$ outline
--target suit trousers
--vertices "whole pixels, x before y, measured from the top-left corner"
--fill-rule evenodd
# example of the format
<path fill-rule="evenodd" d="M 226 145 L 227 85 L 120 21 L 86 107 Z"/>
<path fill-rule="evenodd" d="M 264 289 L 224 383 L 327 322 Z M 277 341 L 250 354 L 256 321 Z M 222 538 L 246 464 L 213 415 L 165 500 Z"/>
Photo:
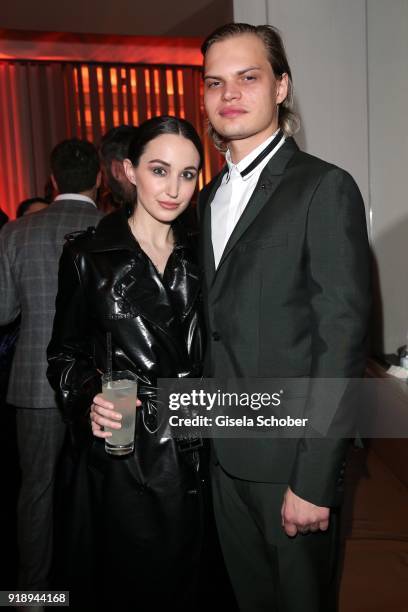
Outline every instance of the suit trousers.
<path fill-rule="evenodd" d="M 235 478 L 225 472 L 218 463 L 213 468 L 212 478 L 215 516 L 223 554 L 240 610 L 246 612 L 334 612 L 336 608 L 336 563 L 338 555 L 338 517 L 336 512 L 332 512 L 328 531 L 287 537 L 281 523 L 281 507 L 287 484 L 258 483 Z"/>
<path fill-rule="evenodd" d="M 29 409 L 16 407 L 17 441 L 21 474 L 21 487 L 18 500 L 17 515 L 17 524 L 19 560 L 18 588 L 24 590 L 41 590 L 49 587 L 49 577 L 52 561 L 53 531 L 54 525 L 53 514 L 55 474 L 64 438 L 66 427 L 57 408 Z"/>

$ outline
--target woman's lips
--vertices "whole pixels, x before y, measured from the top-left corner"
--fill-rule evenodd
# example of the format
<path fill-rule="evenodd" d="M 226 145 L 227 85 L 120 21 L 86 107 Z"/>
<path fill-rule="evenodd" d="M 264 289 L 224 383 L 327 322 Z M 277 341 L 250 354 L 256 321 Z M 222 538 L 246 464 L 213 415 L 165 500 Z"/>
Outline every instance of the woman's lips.
<path fill-rule="evenodd" d="M 178 208 L 179 204 L 177 203 L 165 201 L 159 201 L 159 204 L 164 208 L 171 210 Z"/>

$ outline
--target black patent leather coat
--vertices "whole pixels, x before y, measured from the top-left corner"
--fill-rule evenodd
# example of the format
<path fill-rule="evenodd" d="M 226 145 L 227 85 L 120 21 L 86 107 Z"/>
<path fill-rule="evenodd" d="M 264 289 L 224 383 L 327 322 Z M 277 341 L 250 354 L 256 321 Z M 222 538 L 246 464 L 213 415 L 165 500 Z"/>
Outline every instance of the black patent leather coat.
<path fill-rule="evenodd" d="M 65 421 L 71 423 L 88 412 L 93 395 L 100 390 L 100 372 L 107 370 L 107 333 L 111 334 L 113 350 L 113 369 L 131 371 L 139 375 L 141 382 L 139 396 L 147 399 L 158 377 L 200 376 L 202 349 L 202 333 L 199 323 L 199 304 L 200 282 L 192 239 L 183 234 L 180 226 L 175 225 L 176 245 L 168 261 L 162 278 L 151 261 L 140 247 L 129 229 L 126 210 L 122 209 L 105 217 L 97 227 L 75 237 L 71 236 L 60 260 L 59 285 L 52 337 L 48 349 L 48 378 L 60 401 Z"/>
<path fill-rule="evenodd" d="M 134 238 L 128 226 L 126 210 L 121 210 L 104 217 L 97 227 L 69 240 L 60 262 L 59 285 L 52 338 L 48 348 L 49 379 L 59 398 L 65 420 L 76 433 L 75 439 L 79 452 L 62 478 L 63 498 L 57 552 L 60 583 L 79 593 L 99 593 L 101 584 L 110 585 L 116 608 L 118 592 L 122 595 L 121 609 L 133 609 L 142 602 L 150 602 L 153 592 L 155 604 L 165 606 L 169 601 L 180 607 L 180 598 L 187 597 L 186 584 L 193 588 L 200 548 L 202 519 L 200 481 L 195 464 L 179 448 L 175 440 L 162 438 L 148 430 L 141 415 L 149 416 L 157 377 L 200 376 L 202 341 L 199 320 L 200 281 L 194 250 L 176 227 L 176 245 L 168 261 L 162 278 Z M 93 437 L 87 416 L 94 394 L 100 390 L 100 371 L 106 370 L 107 332 L 111 332 L 114 370 L 132 370 L 144 381 L 137 392 L 144 406 L 138 410 L 134 455 L 117 458 L 105 453 L 103 440 Z M 119 563 L 106 563 L 106 559 L 120 559 Z"/>

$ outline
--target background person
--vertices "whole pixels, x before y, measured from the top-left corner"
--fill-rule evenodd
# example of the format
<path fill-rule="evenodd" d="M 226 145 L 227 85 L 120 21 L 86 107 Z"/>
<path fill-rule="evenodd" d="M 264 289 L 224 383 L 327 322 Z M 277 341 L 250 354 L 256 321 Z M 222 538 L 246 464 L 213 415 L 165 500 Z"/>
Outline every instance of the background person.
<path fill-rule="evenodd" d="M 124 170 L 123 161 L 128 158 L 129 146 L 137 131 L 136 127 L 128 125 L 122 125 L 111 129 L 102 137 L 99 149 L 103 178 L 100 196 L 100 205 L 105 211 L 110 211 L 127 203 L 133 203 L 135 196 L 135 187 L 128 179 Z"/>
<path fill-rule="evenodd" d="M 55 471 L 65 432 L 65 428 L 55 402 L 55 395 L 46 377 L 46 349 L 51 333 L 57 287 L 58 264 L 65 234 L 87 228 L 96 223 L 102 216 L 95 206 L 96 193 L 100 180 L 98 155 L 94 146 L 89 142 L 74 139 L 60 142 L 51 153 L 52 179 L 60 194 L 53 203 L 35 214 L 29 214 L 7 224 L 0 233 L 0 326 L 13 322 L 21 312 L 21 324 L 11 369 L 7 399 L 8 403 L 15 407 L 17 424 L 17 441 L 22 480 L 18 503 L 18 533 L 19 567 L 18 588 L 22 590 L 43 590 L 49 585 L 53 534 L 53 498 Z"/>
<path fill-rule="evenodd" d="M 25 215 L 34 213 L 39 211 L 45 208 L 49 205 L 49 202 L 43 198 L 39 197 L 34 197 L 25 200 L 20 203 L 17 209 L 16 217 L 19 218 Z"/>
<path fill-rule="evenodd" d="M 7 223 L 9 219 L 7 215 L 4 211 L 0 209 L 0 229 Z"/>

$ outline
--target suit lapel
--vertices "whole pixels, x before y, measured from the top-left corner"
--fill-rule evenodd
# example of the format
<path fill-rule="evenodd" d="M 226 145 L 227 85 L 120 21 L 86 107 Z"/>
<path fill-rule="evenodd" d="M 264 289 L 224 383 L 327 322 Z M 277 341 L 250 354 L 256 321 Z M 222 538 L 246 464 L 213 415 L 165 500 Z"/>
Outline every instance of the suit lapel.
<path fill-rule="evenodd" d="M 237 223 L 226 245 L 220 260 L 216 273 L 218 273 L 231 251 L 254 220 L 266 204 L 275 190 L 281 178 L 280 176 L 275 176 L 267 182 L 263 180 L 262 174 L 249 201 L 245 209 Z"/>
<path fill-rule="evenodd" d="M 218 274 L 220 269 L 237 243 L 248 228 L 253 222 L 270 199 L 282 179 L 282 176 L 289 161 L 298 148 L 294 140 L 289 137 L 281 148 L 272 158 L 261 173 L 259 180 L 249 201 L 246 207 L 234 229 L 227 243 L 216 271 L 213 276 L 213 282 Z M 212 251 L 211 235 L 210 231 L 209 239 Z M 208 204 L 207 209 L 211 208 Z M 206 242 L 208 242 L 207 236 Z"/>
<path fill-rule="evenodd" d="M 211 215 L 211 203 L 226 171 L 227 171 L 227 167 L 225 166 L 216 179 L 213 184 L 209 186 L 208 195 L 204 196 L 202 208 L 202 246 L 204 270 L 207 286 L 210 287 L 212 283 L 216 270 L 212 242 Z"/>
<path fill-rule="evenodd" d="M 207 283 L 207 287 L 211 285 L 213 278 L 215 274 L 215 265 L 214 254 L 212 245 L 211 218 L 211 209 L 210 205 L 207 205 L 204 210 L 203 227 L 203 255 L 204 271 Z"/>

